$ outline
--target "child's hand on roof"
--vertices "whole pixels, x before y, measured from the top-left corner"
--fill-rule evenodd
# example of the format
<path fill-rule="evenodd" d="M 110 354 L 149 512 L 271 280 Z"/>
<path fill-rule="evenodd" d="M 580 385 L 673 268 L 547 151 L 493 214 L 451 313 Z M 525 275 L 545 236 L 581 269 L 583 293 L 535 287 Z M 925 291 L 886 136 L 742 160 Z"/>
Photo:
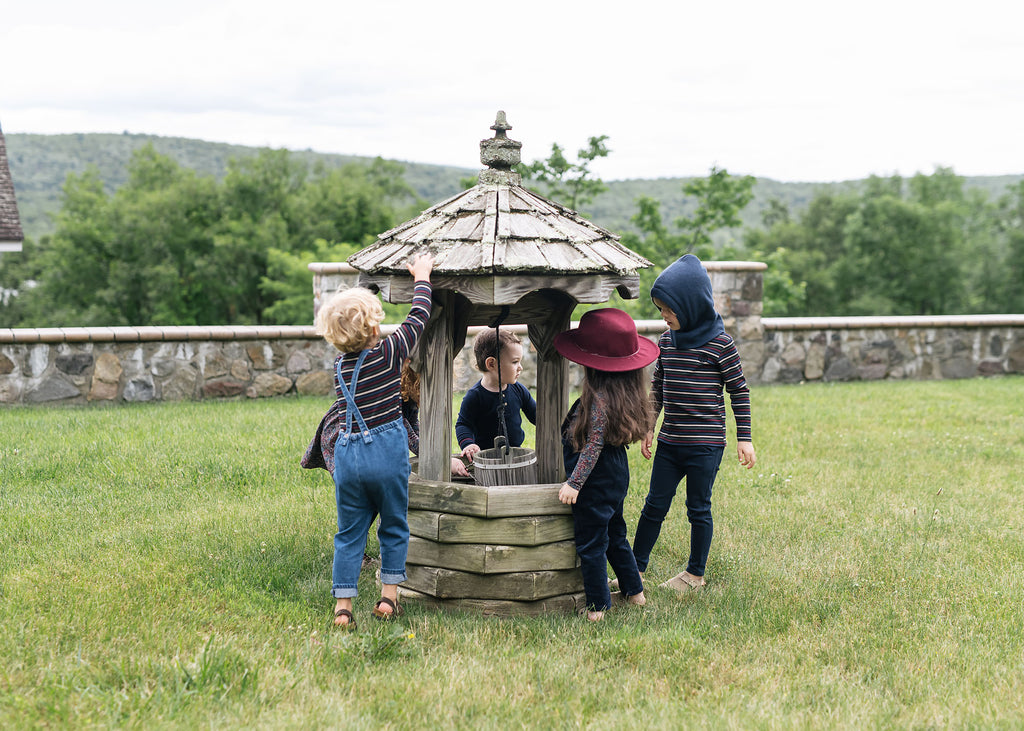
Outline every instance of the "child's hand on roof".
<path fill-rule="evenodd" d="M 415 281 L 428 281 L 433 267 L 434 259 L 430 254 L 418 254 L 407 266 Z"/>

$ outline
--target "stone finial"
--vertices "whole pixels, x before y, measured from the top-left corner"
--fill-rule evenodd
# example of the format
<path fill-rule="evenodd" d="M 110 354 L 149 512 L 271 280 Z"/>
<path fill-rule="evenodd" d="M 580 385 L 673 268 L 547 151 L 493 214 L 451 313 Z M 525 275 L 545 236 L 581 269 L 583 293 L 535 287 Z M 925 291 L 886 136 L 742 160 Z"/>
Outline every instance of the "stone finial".
<path fill-rule="evenodd" d="M 495 131 L 495 139 L 506 139 L 506 131 L 512 129 L 512 126 L 507 123 L 505 111 L 499 110 L 496 115 L 496 123 L 489 128 Z"/>
<path fill-rule="evenodd" d="M 480 141 L 480 150 L 481 162 L 488 168 L 480 172 L 480 183 L 518 184 L 522 178 L 511 170 L 521 162 L 520 150 L 523 143 L 507 137 L 506 132 L 513 127 L 507 123 L 505 112 L 498 110 L 494 124 L 489 128 L 495 131 L 494 137 Z"/>

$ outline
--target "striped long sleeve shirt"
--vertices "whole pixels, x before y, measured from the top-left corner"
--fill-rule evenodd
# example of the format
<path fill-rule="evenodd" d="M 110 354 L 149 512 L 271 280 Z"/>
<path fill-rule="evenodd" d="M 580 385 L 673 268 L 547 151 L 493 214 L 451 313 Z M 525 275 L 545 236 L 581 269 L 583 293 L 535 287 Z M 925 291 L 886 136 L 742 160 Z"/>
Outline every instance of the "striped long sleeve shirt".
<path fill-rule="evenodd" d="M 358 408 L 368 428 L 373 428 L 402 418 L 400 383 L 402 365 L 423 333 L 431 312 L 431 286 L 429 282 L 416 281 L 410 312 L 406 319 L 395 331 L 369 351 L 360 369 L 355 398 Z M 303 468 L 324 468 L 333 474 L 335 442 L 345 423 L 347 406 L 338 381 L 338 364 L 347 385 L 351 387 L 351 377 L 359 353 L 341 353 L 335 361 L 335 388 L 337 399 L 322 420 L 314 437 L 300 463 Z M 354 429 L 359 425 L 354 421 Z"/>
<path fill-rule="evenodd" d="M 726 414 L 723 390 L 728 391 L 735 420 L 738 441 L 752 441 L 750 396 L 738 353 L 731 335 L 723 332 L 702 346 L 692 349 L 678 349 L 673 346 L 670 332 L 666 331 L 659 340 L 659 354 L 652 377 L 651 399 L 656 416 L 664 408 L 664 419 L 657 439 L 668 444 L 726 446 Z"/>

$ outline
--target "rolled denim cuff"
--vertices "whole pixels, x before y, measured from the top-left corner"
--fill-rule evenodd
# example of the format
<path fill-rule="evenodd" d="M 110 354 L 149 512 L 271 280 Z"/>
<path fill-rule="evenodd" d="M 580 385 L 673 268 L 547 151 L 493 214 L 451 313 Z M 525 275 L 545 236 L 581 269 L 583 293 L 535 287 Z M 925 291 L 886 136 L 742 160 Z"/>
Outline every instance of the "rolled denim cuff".
<path fill-rule="evenodd" d="M 352 598 L 358 596 L 358 591 L 356 587 L 333 586 L 332 591 L 332 596 L 335 598 Z"/>
<path fill-rule="evenodd" d="M 380 579 L 382 584 L 395 585 L 405 582 L 407 578 L 406 572 L 403 570 L 399 572 L 387 572 L 382 569 L 380 573 Z"/>

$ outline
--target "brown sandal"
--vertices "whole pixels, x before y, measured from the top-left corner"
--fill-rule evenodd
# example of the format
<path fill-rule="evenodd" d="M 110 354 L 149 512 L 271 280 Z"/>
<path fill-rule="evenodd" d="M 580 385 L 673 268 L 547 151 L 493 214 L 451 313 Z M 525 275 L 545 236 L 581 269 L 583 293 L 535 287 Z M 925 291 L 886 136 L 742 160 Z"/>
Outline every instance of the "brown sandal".
<path fill-rule="evenodd" d="M 347 618 L 348 622 L 340 623 L 335 621 L 334 626 L 339 629 L 347 631 L 353 631 L 357 628 L 355 619 L 351 611 L 347 609 L 338 609 L 334 614 L 335 620 L 339 618 Z"/>
<path fill-rule="evenodd" d="M 402 607 L 392 600 L 386 597 L 381 597 L 374 606 L 373 612 L 373 616 L 380 621 L 389 621 L 402 615 L 404 611 Z M 390 606 L 391 610 L 389 613 L 381 609 L 382 605 Z"/>

